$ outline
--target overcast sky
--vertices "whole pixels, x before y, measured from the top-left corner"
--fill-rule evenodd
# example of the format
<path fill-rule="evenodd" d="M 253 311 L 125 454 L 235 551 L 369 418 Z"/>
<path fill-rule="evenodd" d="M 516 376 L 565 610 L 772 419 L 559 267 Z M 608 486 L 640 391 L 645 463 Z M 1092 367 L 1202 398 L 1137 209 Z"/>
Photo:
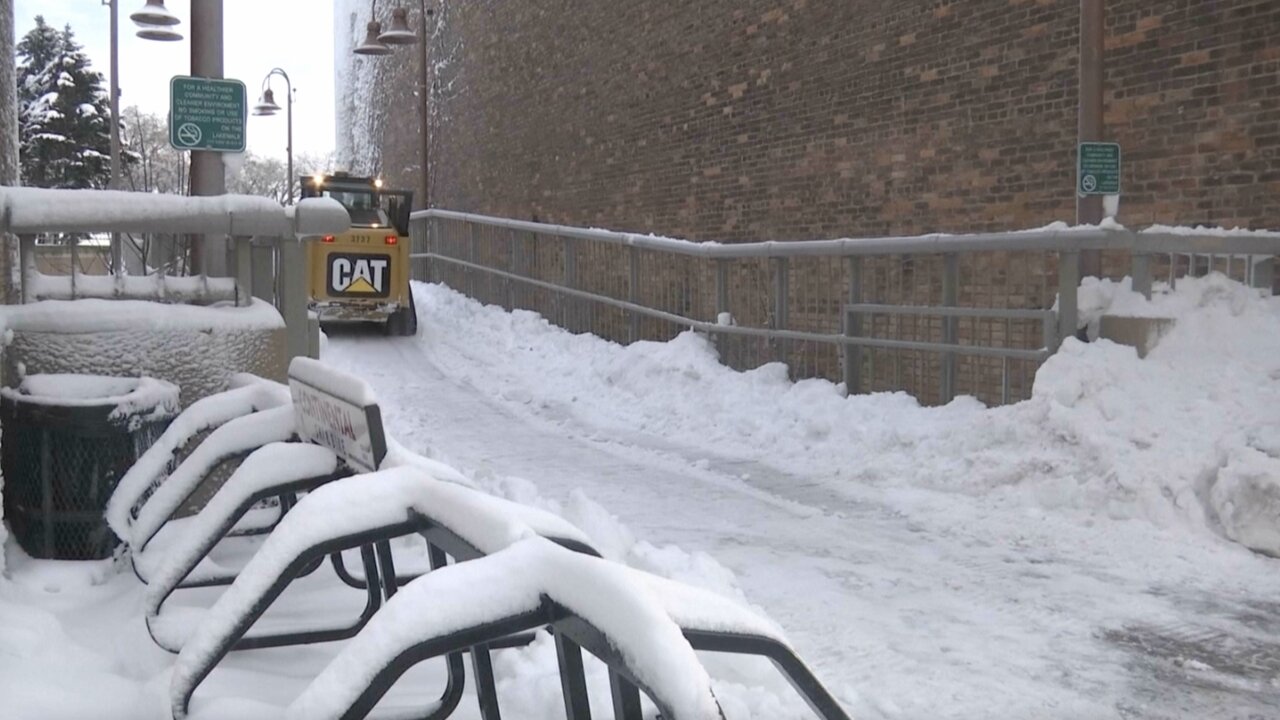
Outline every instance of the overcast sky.
<path fill-rule="evenodd" d="M 334 146 L 333 7 L 331 0 L 224 0 L 224 76 L 244 81 L 251 108 L 259 96 L 263 78 L 275 66 L 287 71 L 296 93 L 293 113 L 294 155 L 328 153 Z M 189 75 L 190 0 L 167 0 L 166 7 L 183 21 L 176 28 L 185 38 L 177 42 L 146 41 L 137 37 L 129 15 L 145 5 L 145 0 L 119 0 L 120 30 L 119 46 L 121 109 L 134 105 L 163 117 L 167 115 L 169 79 L 174 75 Z M 19 40 L 34 26 L 34 17 L 39 14 L 58 29 L 68 23 L 98 71 L 109 76 L 109 9 L 99 0 L 15 0 L 15 34 Z M 272 117 L 248 117 L 247 150 L 256 154 L 284 157 L 286 144 L 286 118 L 284 112 Z M 285 88 L 279 76 L 271 78 L 276 100 L 284 108 Z"/>

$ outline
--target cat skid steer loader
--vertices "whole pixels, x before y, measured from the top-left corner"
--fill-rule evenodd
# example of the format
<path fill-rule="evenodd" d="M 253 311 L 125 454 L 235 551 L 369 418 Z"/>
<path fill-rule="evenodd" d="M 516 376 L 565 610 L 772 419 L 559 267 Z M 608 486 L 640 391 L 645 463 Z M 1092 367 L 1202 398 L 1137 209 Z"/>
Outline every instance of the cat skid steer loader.
<path fill-rule="evenodd" d="M 336 200 L 346 208 L 351 218 L 351 228 L 344 233 L 326 236 L 308 246 L 307 256 L 310 296 L 309 306 L 323 324 L 338 322 L 374 322 L 383 324 L 388 335 L 415 335 L 417 330 L 417 319 L 409 281 L 410 269 L 409 215 L 412 204 L 412 191 L 385 188 L 380 178 L 355 177 L 341 172 L 301 177 L 302 197 L 326 197 Z"/>

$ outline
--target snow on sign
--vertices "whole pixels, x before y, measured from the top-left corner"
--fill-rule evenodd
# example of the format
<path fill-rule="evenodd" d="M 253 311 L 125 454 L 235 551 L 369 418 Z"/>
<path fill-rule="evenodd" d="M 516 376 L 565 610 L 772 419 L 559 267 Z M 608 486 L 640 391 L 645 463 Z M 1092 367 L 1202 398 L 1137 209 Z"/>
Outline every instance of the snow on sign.
<path fill-rule="evenodd" d="M 238 80 L 215 79 L 183 76 L 173 76 L 170 85 L 169 137 L 171 145 L 180 150 L 196 150 L 239 153 L 245 150 L 246 92 L 244 84 Z"/>
<path fill-rule="evenodd" d="M 353 469 L 370 472 L 378 469 L 386 454 L 387 446 L 378 405 L 370 387 L 358 377 L 339 371 L 310 358 L 299 357 L 292 360 L 289 371 L 289 385 L 293 403 L 297 434 L 302 439 L 331 449 Z"/>

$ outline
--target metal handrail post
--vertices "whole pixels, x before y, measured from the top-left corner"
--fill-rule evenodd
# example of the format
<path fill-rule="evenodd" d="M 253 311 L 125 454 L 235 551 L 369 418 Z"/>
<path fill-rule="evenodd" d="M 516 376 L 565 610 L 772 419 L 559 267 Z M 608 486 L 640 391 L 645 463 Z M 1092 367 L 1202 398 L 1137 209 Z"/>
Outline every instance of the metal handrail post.
<path fill-rule="evenodd" d="M 774 297 L 773 312 L 771 319 L 771 328 L 775 330 L 785 330 L 788 326 L 789 302 L 789 259 L 785 257 L 773 258 L 774 281 L 773 286 Z M 784 340 L 778 339 L 775 345 L 775 352 L 778 361 L 786 362 L 790 345 Z"/>
<path fill-rule="evenodd" d="M 252 239 L 242 238 L 238 241 L 229 237 L 228 241 L 234 246 L 235 274 L 236 282 L 235 301 L 238 306 L 247 305 L 251 302 L 254 277 L 253 266 L 253 256 Z"/>
<path fill-rule="evenodd" d="M 576 244 L 573 238 L 562 237 L 563 245 L 563 284 L 568 289 L 576 289 L 577 279 L 577 263 Z M 562 294 L 560 300 L 560 326 L 576 333 L 579 323 L 575 321 L 571 327 L 570 322 L 574 305 L 569 297 Z"/>
<path fill-rule="evenodd" d="M 1078 324 L 1078 287 L 1080 282 L 1079 251 L 1059 252 L 1058 261 L 1058 330 L 1055 344 L 1050 350 L 1055 351 L 1066 338 L 1075 336 Z"/>
<path fill-rule="evenodd" d="M 287 349 L 288 358 L 308 356 L 309 350 L 307 302 L 308 298 L 305 259 L 305 248 L 302 241 L 289 240 L 279 240 L 279 255 L 278 276 L 280 286 L 278 292 L 279 308 L 286 325 Z"/>
<path fill-rule="evenodd" d="M 477 223 L 468 223 L 469 230 L 468 261 L 473 264 L 477 264 L 477 248 L 479 240 L 479 235 L 480 225 Z M 467 279 L 467 295 L 475 300 L 476 297 L 476 273 L 472 271 L 467 271 L 466 275 Z"/>
<path fill-rule="evenodd" d="M 861 390 L 861 348 L 856 345 L 846 343 L 841 345 L 842 373 L 846 394 L 859 394 Z M 847 298 L 850 305 L 860 304 L 862 300 L 862 258 L 855 256 L 847 258 L 849 278 Z M 841 314 L 844 335 L 855 337 L 861 335 L 861 317 L 859 313 L 845 312 Z"/>
<path fill-rule="evenodd" d="M 948 253 L 943 255 L 944 267 L 942 289 L 942 306 L 947 307 L 956 307 L 958 298 L 959 266 L 957 253 Z M 951 351 L 943 351 L 941 358 L 941 400 L 943 404 L 949 403 L 955 398 L 956 364 L 956 354 Z M 958 317 L 943 317 L 942 324 L 943 344 L 954 345 L 958 340 Z"/>
<path fill-rule="evenodd" d="M 1131 277 L 1133 290 L 1142 294 L 1146 299 L 1150 300 L 1152 296 L 1152 285 L 1151 256 L 1147 253 L 1136 250 L 1131 254 Z"/>
<path fill-rule="evenodd" d="M 629 248 L 628 258 L 629 270 L 628 293 L 628 302 L 634 305 L 639 305 L 639 286 L 640 282 L 639 263 L 639 248 L 633 246 Z M 635 312 L 629 312 L 629 342 L 634 343 L 640 339 L 640 315 Z"/>

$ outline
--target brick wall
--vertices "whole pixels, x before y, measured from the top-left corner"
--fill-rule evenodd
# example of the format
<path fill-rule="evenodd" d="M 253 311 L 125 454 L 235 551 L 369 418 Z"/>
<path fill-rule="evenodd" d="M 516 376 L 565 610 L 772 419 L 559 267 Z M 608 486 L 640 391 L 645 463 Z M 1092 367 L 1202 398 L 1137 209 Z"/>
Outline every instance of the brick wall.
<path fill-rule="evenodd" d="M 475 0 L 439 5 L 431 129 L 432 204 L 437 207 L 549 222 L 730 242 L 1015 229 L 1074 219 L 1079 0 L 837 0 L 701 0 L 689 4 L 652 0 Z M 1105 138 L 1122 143 L 1125 157 L 1120 221 L 1133 226 L 1166 223 L 1280 228 L 1280 42 L 1280 3 L 1275 0 L 1107 0 Z M 988 253 L 965 259 L 961 268 L 960 305 L 1041 309 L 1053 305 L 1057 266 L 1053 255 Z M 864 269 L 865 300 L 928 305 L 940 301 L 939 258 L 879 258 Z M 837 271 L 798 263 L 792 269 L 789 327 L 830 333 L 848 280 Z M 937 399 L 937 355 L 878 351 L 863 354 L 865 387 L 908 390 L 926 402 Z M 965 358 L 958 369 L 963 390 L 987 399 L 1026 396 L 1036 367 Z M 381 168 L 405 187 L 416 184 L 415 124 L 396 121 L 379 133 Z M 961 340 L 1040 348 L 1037 326 L 961 324 Z M 690 298 L 692 317 L 712 317 L 707 285 L 673 270 L 652 280 L 664 289 L 655 298 Z M 786 352 L 796 374 L 840 378 L 835 350 L 794 347 Z M 868 319 L 866 330 L 879 337 L 938 341 L 940 324 Z M 762 298 L 757 280 L 731 292 L 730 308 L 741 320 L 767 324 L 768 307 L 750 305 Z M 399 93 L 413 87 L 415 67 L 407 55 L 389 63 L 378 81 Z M 772 349 L 723 347 L 725 362 L 747 365 L 777 356 Z M 631 336 L 626 318 L 605 318 L 585 328 L 623 342 Z M 578 269 L 604 283 L 618 273 L 583 260 Z M 1128 259 L 1113 253 L 1104 258 L 1107 274 L 1124 275 Z M 645 325 L 641 336 L 663 339 L 680 328 Z M 521 304 L 559 317 L 553 297 Z"/>
<path fill-rule="evenodd" d="M 433 199 L 437 207 L 712 240 L 811 238 L 1026 227 L 1073 218 L 1078 4 L 1075 0 L 904 0 L 895 4 L 869 0 L 701 0 L 695 4 L 647 0 L 534 0 L 518 3 L 484 0 L 449 4 L 433 49 L 439 62 L 432 133 Z M 1280 4 L 1270 0 L 1112 0 L 1107 3 L 1107 135 L 1125 150 L 1123 223 L 1184 222 L 1280 228 L 1280 26 Z M 382 165 L 397 181 L 413 185 L 415 125 L 396 121 L 384 128 Z M 381 81 L 412 90 L 414 63 L 398 54 Z"/>

